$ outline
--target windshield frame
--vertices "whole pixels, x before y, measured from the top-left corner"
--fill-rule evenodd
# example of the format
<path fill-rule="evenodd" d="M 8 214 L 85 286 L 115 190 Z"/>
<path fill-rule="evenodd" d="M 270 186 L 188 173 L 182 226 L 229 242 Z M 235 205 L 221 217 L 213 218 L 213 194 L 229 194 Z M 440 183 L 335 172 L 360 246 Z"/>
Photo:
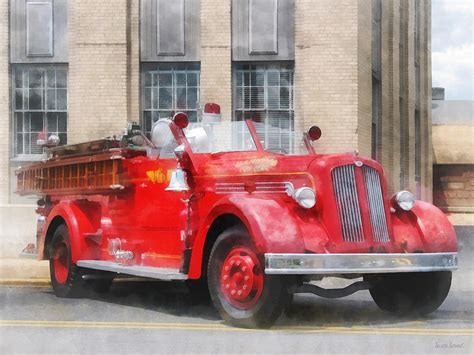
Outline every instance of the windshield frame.
<path fill-rule="evenodd" d="M 246 124 L 252 140 L 256 149 L 248 150 L 223 151 L 209 152 L 197 152 L 193 150 L 192 145 L 183 129 L 178 128 L 172 120 L 170 123 L 170 127 L 176 140 L 179 144 L 183 143 L 188 151 L 193 154 L 213 154 L 232 153 L 255 152 L 264 152 L 286 156 L 311 155 L 315 155 L 316 153 L 313 147 L 309 138 L 308 133 L 303 133 L 303 141 L 307 150 L 307 154 L 290 154 L 280 153 L 270 150 L 265 149 L 255 127 L 254 122 L 250 119 L 246 119 L 244 124 Z"/>

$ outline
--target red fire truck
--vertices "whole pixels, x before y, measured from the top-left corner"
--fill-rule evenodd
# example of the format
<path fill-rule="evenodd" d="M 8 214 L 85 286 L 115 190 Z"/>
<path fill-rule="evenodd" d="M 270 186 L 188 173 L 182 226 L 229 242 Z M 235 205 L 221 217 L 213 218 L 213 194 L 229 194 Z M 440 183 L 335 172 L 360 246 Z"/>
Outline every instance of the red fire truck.
<path fill-rule="evenodd" d="M 17 170 L 18 193 L 38 195 L 37 245 L 38 259 L 50 259 L 51 281 L 55 294 L 60 297 L 75 297 L 89 287 L 99 290 L 107 290 L 117 273 L 161 280 L 185 281 L 193 291 L 208 291 L 214 305 L 224 319 L 231 324 L 244 327 L 267 327 L 272 325 L 296 293 L 309 293 L 332 298 L 343 297 L 367 288 L 381 310 L 399 314 L 427 314 L 437 309 L 447 296 L 451 282 L 451 272 L 457 268 L 457 242 L 453 227 L 442 212 L 431 204 L 417 200 L 406 190 L 389 197 L 382 167 L 376 161 L 353 154 L 318 154 L 312 145 L 322 134 L 316 125 L 301 134 L 251 121 L 222 121 L 218 104 L 207 104 L 199 123 L 189 123 L 185 113 L 176 113 L 172 119 L 159 119 L 146 135 L 132 124 L 122 136 L 73 145 L 49 147 L 45 161 Z M 326 290 L 310 282 L 331 276 L 356 280 L 349 287 Z M 58 138 L 45 136 L 45 144 L 57 145 Z"/>

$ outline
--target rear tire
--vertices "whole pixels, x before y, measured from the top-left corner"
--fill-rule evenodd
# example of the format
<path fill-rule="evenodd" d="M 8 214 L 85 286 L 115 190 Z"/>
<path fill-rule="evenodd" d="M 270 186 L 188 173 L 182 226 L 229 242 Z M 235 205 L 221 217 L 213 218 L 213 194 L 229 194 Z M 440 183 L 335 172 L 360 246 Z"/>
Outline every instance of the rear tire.
<path fill-rule="evenodd" d="M 79 267 L 72 262 L 71 253 L 71 246 L 69 233 L 66 225 L 62 224 L 56 230 L 53 235 L 50 253 L 50 274 L 52 286 L 56 296 L 64 298 L 75 298 L 84 296 L 91 292 L 101 294 L 108 292 L 112 284 L 114 275 L 113 273 Z M 98 277 L 97 279 L 86 280 L 82 279 L 84 275 L 90 275 Z"/>
<path fill-rule="evenodd" d="M 68 230 L 66 225 L 62 224 L 54 232 L 51 245 L 50 256 L 50 276 L 53 289 L 56 296 L 64 298 L 72 298 L 82 296 L 84 283 L 82 279 L 82 269 L 73 263 L 71 257 L 71 245 Z"/>
<path fill-rule="evenodd" d="M 399 315 L 426 315 L 438 309 L 447 297 L 451 285 L 452 273 L 444 271 L 442 272 L 395 273 L 376 276 L 366 278 L 375 284 L 370 290 L 371 296 L 381 310 Z"/>
<path fill-rule="evenodd" d="M 265 275 L 264 270 L 263 256 L 258 254 L 250 236 L 246 230 L 234 227 L 226 230 L 219 236 L 212 249 L 210 256 L 208 270 L 208 281 L 210 295 L 216 309 L 225 321 L 235 326 L 247 328 L 264 328 L 272 326 L 284 309 L 291 301 L 291 296 L 288 291 L 287 279 L 278 275 Z"/>

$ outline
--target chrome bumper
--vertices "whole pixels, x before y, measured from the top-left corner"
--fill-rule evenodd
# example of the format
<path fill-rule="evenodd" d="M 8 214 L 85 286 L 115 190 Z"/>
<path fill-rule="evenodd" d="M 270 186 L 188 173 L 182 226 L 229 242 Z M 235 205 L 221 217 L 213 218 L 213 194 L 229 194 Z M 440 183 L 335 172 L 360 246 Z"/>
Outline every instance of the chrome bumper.
<path fill-rule="evenodd" d="M 458 257 L 456 252 L 450 252 L 446 253 L 429 253 L 407 254 L 298 254 L 283 254 L 265 253 L 265 274 L 300 274 L 304 275 L 313 274 L 362 274 L 385 273 L 412 272 L 449 271 L 456 270 L 458 266 Z"/>

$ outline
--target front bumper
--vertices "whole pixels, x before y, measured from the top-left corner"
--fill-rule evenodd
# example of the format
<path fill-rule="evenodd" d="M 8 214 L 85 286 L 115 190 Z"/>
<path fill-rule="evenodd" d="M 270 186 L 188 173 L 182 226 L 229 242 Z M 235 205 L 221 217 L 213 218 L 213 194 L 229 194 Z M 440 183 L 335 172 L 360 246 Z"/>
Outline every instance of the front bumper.
<path fill-rule="evenodd" d="M 309 275 L 313 274 L 317 275 L 324 274 L 363 274 L 386 273 L 413 272 L 448 271 L 456 270 L 458 266 L 458 253 L 454 252 L 446 252 L 448 253 L 386 254 L 381 254 L 377 253 L 371 254 L 285 254 L 265 253 L 265 274 L 294 274 Z"/>

